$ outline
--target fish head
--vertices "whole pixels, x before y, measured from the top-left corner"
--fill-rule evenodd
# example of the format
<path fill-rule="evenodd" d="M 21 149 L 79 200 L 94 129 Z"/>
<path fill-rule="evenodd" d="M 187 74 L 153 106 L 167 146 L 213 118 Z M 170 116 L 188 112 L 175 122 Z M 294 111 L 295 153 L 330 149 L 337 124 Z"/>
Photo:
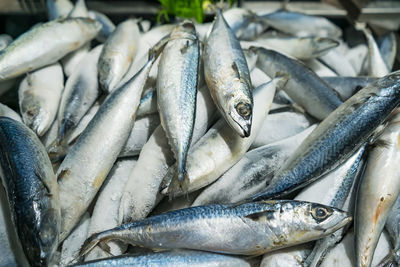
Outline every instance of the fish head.
<path fill-rule="evenodd" d="M 252 98 L 242 93 L 242 90 L 235 90 L 235 94 L 230 95 L 230 98 L 227 102 L 227 110 L 228 110 L 226 118 L 229 125 L 242 137 L 246 137 L 250 136 L 251 132 L 252 121 L 253 103 Z"/>
<path fill-rule="evenodd" d="M 171 39 L 182 38 L 193 39 L 197 39 L 196 30 L 194 25 L 193 22 L 189 21 L 190 20 L 185 20 L 174 28 L 171 33 L 170 38 Z"/>
<path fill-rule="evenodd" d="M 40 103 L 37 103 L 33 101 L 30 105 L 23 106 L 21 109 L 23 120 L 27 126 L 33 130 L 38 136 L 42 136 L 45 132 L 50 124 L 50 114 L 44 109 L 40 107 Z"/>
<path fill-rule="evenodd" d="M 285 237 L 284 242 L 287 244 L 297 244 L 319 239 L 332 233 L 343 227 L 351 221 L 351 217 L 348 213 L 335 208 L 315 203 L 299 201 L 286 201 L 281 203 L 279 216 L 279 220 L 287 222 L 283 229 L 276 229 L 281 233 L 280 235 Z"/>

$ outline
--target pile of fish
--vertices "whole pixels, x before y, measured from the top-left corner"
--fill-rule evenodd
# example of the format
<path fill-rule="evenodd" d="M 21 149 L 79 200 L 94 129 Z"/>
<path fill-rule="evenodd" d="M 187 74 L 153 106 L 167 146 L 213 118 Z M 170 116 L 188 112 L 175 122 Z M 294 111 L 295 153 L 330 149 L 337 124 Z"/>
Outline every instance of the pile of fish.
<path fill-rule="evenodd" d="M 36 25 L 13 41 L 9 35 L 0 35 L 0 101 L 12 90 L 18 91 L 18 111 L 0 104 L 0 164 L 2 185 L 0 189 L 0 266 L 245 266 L 397 266 L 400 262 L 400 173 L 396 165 L 400 160 L 400 71 L 393 72 L 397 45 L 395 34 L 390 32 L 377 41 L 366 25 L 356 25 L 365 36 L 360 45 L 350 47 L 343 41 L 342 30 L 327 19 L 281 10 L 257 14 L 241 8 L 217 10 L 213 23 L 196 24 L 188 20 L 151 27 L 148 21 L 130 18 L 116 25 L 103 14 L 86 9 L 85 1 L 47 0 L 49 21 Z"/>

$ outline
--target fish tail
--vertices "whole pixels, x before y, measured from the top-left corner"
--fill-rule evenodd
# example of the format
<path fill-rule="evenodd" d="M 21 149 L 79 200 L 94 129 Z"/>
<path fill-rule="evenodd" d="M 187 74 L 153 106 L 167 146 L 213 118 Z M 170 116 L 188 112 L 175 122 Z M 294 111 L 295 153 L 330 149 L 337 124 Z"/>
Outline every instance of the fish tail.
<path fill-rule="evenodd" d="M 102 242 L 106 241 L 110 239 L 109 234 L 110 229 L 106 231 L 94 234 L 87 239 L 82 246 L 78 257 L 81 257 L 85 255 L 91 251 L 94 247 L 100 244 L 100 242 Z M 105 246 L 101 246 L 99 247 L 103 247 Z"/>

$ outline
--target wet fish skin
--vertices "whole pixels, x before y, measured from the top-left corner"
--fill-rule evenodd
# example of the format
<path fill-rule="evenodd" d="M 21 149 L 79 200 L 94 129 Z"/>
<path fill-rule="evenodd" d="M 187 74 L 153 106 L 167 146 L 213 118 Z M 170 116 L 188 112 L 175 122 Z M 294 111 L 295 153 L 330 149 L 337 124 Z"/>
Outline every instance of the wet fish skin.
<path fill-rule="evenodd" d="M 334 90 L 312 71 L 299 61 L 290 58 L 276 51 L 262 48 L 250 48 L 258 54 L 258 58 L 256 66 L 266 73 L 269 77 L 274 77 L 278 74 L 282 74 L 287 75 L 289 79 L 286 85 L 283 89 L 295 102 L 306 110 L 309 114 L 318 119 L 322 120 L 328 116 L 333 111 L 343 103 L 335 93 Z"/>
<path fill-rule="evenodd" d="M 340 50 L 341 47 L 337 47 L 333 49 L 332 49 L 325 54 L 320 56 L 319 59 L 323 63 L 338 74 L 340 76 L 353 76 L 351 77 L 357 76 L 356 70 L 354 69 L 353 65 L 349 62 L 345 56 Z"/>
<path fill-rule="evenodd" d="M 380 52 L 376 42 L 370 30 L 363 26 L 361 29 L 365 36 L 367 40 L 368 46 L 368 59 L 369 61 L 368 76 L 377 77 L 382 77 L 390 73 L 390 70 L 386 64 Z"/>
<path fill-rule="evenodd" d="M 140 101 L 140 104 L 137 112 L 137 116 L 140 117 L 153 114 L 158 113 L 157 102 L 157 95 L 156 90 L 157 89 L 153 88 L 144 92 Z"/>
<path fill-rule="evenodd" d="M 349 223 L 351 219 L 346 212 L 314 203 L 293 201 L 266 201 L 247 203 L 235 206 L 229 205 L 206 205 L 168 212 L 163 214 L 127 224 L 93 235 L 86 241 L 81 251 L 82 255 L 91 250 L 98 243 L 113 240 L 118 240 L 139 246 L 161 249 L 167 249 L 182 248 L 241 255 L 260 255 L 266 252 L 313 240 L 329 234 Z"/>
<path fill-rule="evenodd" d="M 144 266 L 163 267 L 207 266 L 230 267 L 251 267 L 250 263 L 244 259 L 237 257 L 207 252 L 190 250 L 175 250 L 163 252 L 134 255 L 126 255 L 82 263 L 74 266 L 131 266 L 146 267 Z"/>
<path fill-rule="evenodd" d="M 373 258 L 374 252 L 390 211 L 396 200 L 400 192 L 400 173 L 395 165 L 400 159 L 400 143 L 399 139 L 400 133 L 400 110 L 397 109 L 389 120 L 387 125 L 377 140 L 377 142 L 383 142 L 388 145 L 382 146 L 377 145 L 369 152 L 366 169 L 358 189 L 355 214 L 355 240 L 356 266 L 364 267 L 370 266 Z"/>
<path fill-rule="evenodd" d="M 39 136 L 41 136 L 49 129 L 57 114 L 59 104 L 62 92 L 64 88 L 64 79 L 62 67 L 58 62 L 57 64 L 50 65 L 30 73 L 21 81 L 18 92 L 19 104 L 20 109 L 24 123 L 29 127 Z"/>
<path fill-rule="evenodd" d="M 105 92 L 110 93 L 115 89 L 122 78 L 127 71 L 136 53 L 140 34 L 136 19 L 129 19 L 119 24 L 104 44 L 98 63 L 98 74 L 100 86 Z"/>
<path fill-rule="evenodd" d="M 385 228 L 389 234 L 393 248 L 389 254 L 383 259 L 379 265 L 379 267 L 390 266 L 395 266 L 400 264 L 400 197 L 398 197 L 389 214 L 386 221 Z"/>
<path fill-rule="evenodd" d="M 101 13 L 94 10 L 90 10 L 88 13 L 90 18 L 97 21 L 102 25 L 101 29 L 96 37 L 97 40 L 104 43 L 111 34 L 115 29 L 116 27 L 112 21 L 105 15 Z"/>
<path fill-rule="evenodd" d="M 100 188 L 104 180 L 112 167 L 127 139 L 132 129 L 135 117 L 135 113 L 139 104 L 141 94 L 150 69 L 156 58 L 153 55 L 143 69 L 122 87 L 112 93 L 105 101 L 89 124 L 68 153 L 56 173 L 60 189 L 61 211 L 63 218 L 60 236 L 61 241 L 66 238 L 72 229 L 86 210 Z M 107 141 L 104 145 L 98 146 L 103 139 Z M 98 162 L 102 163 L 99 169 Z"/>
<path fill-rule="evenodd" d="M 0 103 L 0 116 L 8 117 L 22 123 L 22 119 L 21 119 L 20 115 L 13 110 L 7 106 L 3 104 Z"/>
<path fill-rule="evenodd" d="M 352 96 L 358 91 L 373 82 L 378 78 L 370 77 L 342 77 L 336 76 L 338 77 L 322 77 L 322 79 L 334 89 L 339 95 L 342 100 L 345 101 L 351 97 Z"/>
<path fill-rule="evenodd" d="M 6 80 L 18 76 L 22 74 L 56 62 L 67 54 L 77 49 L 86 43 L 94 37 L 100 29 L 100 25 L 96 22 L 90 19 L 82 18 L 71 18 L 73 19 L 56 20 L 45 23 L 33 28 L 19 37 L 11 43 L 8 47 L 4 49 L 0 56 L 0 80 Z M 62 36 L 62 38 L 54 38 L 57 36 Z"/>
<path fill-rule="evenodd" d="M 386 35 L 381 38 L 380 43 L 379 50 L 382 56 L 382 58 L 386 64 L 389 71 L 392 70 L 396 55 L 397 51 L 397 40 L 395 35 L 394 32 L 390 32 L 390 33 Z"/>
<path fill-rule="evenodd" d="M 205 79 L 214 102 L 229 125 L 242 137 L 248 137 L 251 132 L 253 101 L 251 90 L 251 83 L 249 70 L 242 50 L 239 42 L 228 25 L 220 11 L 218 11 L 211 31 L 205 43 L 203 59 L 204 63 L 204 71 Z"/>
<path fill-rule="evenodd" d="M 0 51 L 6 48 L 13 40 L 13 39 L 10 35 L 4 34 L 0 34 Z"/>
<path fill-rule="evenodd" d="M 61 18 L 66 18 L 74 6 L 70 0 L 46 0 L 46 4 L 48 16 L 49 20 L 53 20 L 58 18 L 63 19 Z"/>
<path fill-rule="evenodd" d="M 177 163 L 177 176 L 179 181 L 183 182 L 186 171 L 186 160 L 192 136 L 195 118 L 196 97 L 198 82 L 199 60 L 200 52 L 199 43 L 194 26 L 190 21 L 184 21 L 175 28 L 170 35 L 168 42 L 164 48 L 161 56 L 158 70 L 157 85 L 157 100 L 161 123 L 167 137 Z"/>
<path fill-rule="evenodd" d="M 58 114 L 58 121 L 59 125 L 57 141 L 59 145 L 68 137 L 71 132 L 77 125 L 96 100 L 100 93 L 98 86 L 97 75 L 98 71 L 97 64 L 102 49 L 102 45 L 100 45 L 91 50 L 82 60 L 78 67 L 71 76 L 67 79 L 61 101 Z"/>
<path fill-rule="evenodd" d="M 375 130 L 389 115 L 392 111 L 400 102 L 400 71 L 398 71 L 379 79 L 361 90 L 333 112 L 323 121 L 319 125 L 304 141 L 296 151 L 277 173 L 265 190 L 259 194 L 252 197 L 253 200 L 266 199 L 280 197 L 300 188 L 305 186 L 319 178 L 324 174 L 335 168 L 347 159 L 363 144 L 368 140 Z"/>
<path fill-rule="evenodd" d="M 31 266 L 41 266 L 50 264 L 53 256 L 58 244 L 58 236 L 60 228 L 60 208 L 58 187 L 50 161 L 44 148 L 37 136 L 26 126 L 12 119 L 5 117 L 0 117 L 0 159 L 2 183 L 6 191 L 14 225 L 25 254 Z"/>
<path fill-rule="evenodd" d="M 87 18 L 89 17 L 88 12 L 88 10 L 86 6 L 85 0 L 77 0 L 73 8 L 68 15 L 69 18 L 75 18 L 80 17 Z"/>
<path fill-rule="evenodd" d="M 281 31 L 298 37 L 313 36 L 324 37 L 339 38 L 342 34 L 341 29 L 331 22 L 325 18 L 316 16 L 312 16 L 300 13 L 294 12 L 282 11 L 278 11 L 272 13 L 260 16 L 261 19 L 265 21 L 268 25 Z"/>
<path fill-rule="evenodd" d="M 192 206 L 211 204 L 236 203 L 242 201 L 263 190 L 268 182 L 273 177 L 274 173 L 281 165 L 316 126 L 311 126 L 297 135 L 249 151 L 244 156 L 241 160 L 234 165 L 226 172 L 214 183 L 202 191 L 192 204 Z"/>

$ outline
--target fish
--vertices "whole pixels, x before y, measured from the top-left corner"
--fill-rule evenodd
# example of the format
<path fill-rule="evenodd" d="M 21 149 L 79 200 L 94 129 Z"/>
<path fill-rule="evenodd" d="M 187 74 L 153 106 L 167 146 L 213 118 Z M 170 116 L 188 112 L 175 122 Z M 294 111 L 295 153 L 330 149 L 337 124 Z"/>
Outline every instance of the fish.
<path fill-rule="evenodd" d="M 89 53 L 90 49 L 90 43 L 87 43 L 78 49 L 68 54 L 63 58 L 61 60 L 64 72 L 67 77 L 71 76 L 76 69 L 79 68 L 81 61 L 83 65 L 82 59 Z"/>
<path fill-rule="evenodd" d="M 208 185 L 216 180 L 225 172 L 241 159 L 246 152 L 257 135 L 263 122 L 269 111 L 276 88 L 284 85 L 287 80 L 283 77 L 279 77 L 258 87 L 254 91 L 255 104 L 254 102 L 253 133 L 247 138 L 243 138 L 233 131 L 223 118 L 217 121 L 197 143 L 189 151 L 186 168 L 186 175 L 183 183 L 178 182 L 175 174 L 176 166 L 170 168 L 163 180 L 171 181 L 167 188 L 163 188 L 162 193 L 168 195 L 172 198 L 195 191 Z"/>
<path fill-rule="evenodd" d="M 69 18 L 75 18 L 80 17 L 87 18 L 89 17 L 88 12 L 88 10 L 86 6 L 85 0 L 77 0 L 73 8 L 68 15 Z"/>
<path fill-rule="evenodd" d="M 173 154 L 169 146 L 167 138 L 161 125 L 154 130 L 154 131 L 142 149 L 139 156 L 138 161 L 131 174 L 125 186 L 124 192 L 121 198 L 119 214 L 119 223 L 125 223 L 145 218 L 163 197 L 159 192 L 160 187 L 167 172 L 169 167 L 174 163 L 174 159 Z M 203 85 L 199 87 L 197 94 L 195 123 L 192 138 L 191 147 L 203 136 L 215 120 L 215 107 L 213 103 L 207 87 Z"/>
<path fill-rule="evenodd" d="M 195 118 L 196 98 L 198 82 L 199 62 L 200 52 L 199 43 L 193 23 L 189 21 L 184 21 L 175 28 L 171 33 L 167 43 L 163 50 L 158 68 L 157 85 L 157 101 L 161 124 L 167 136 L 172 151 L 177 162 L 177 177 L 180 182 L 184 180 L 186 172 L 186 160 L 193 132 Z"/>
<path fill-rule="evenodd" d="M 12 119 L 22 123 L 22 119 L 20 115 L 16 112 L 7 106 L 3 104 L 0 103 L 0 116 L 8 117 Z"/>
<path fill-rule="evenodd" d="M 361 75 L 362 74 L 363 66 L 368 59 L 368 47 L 364 44 L 360 44 L 350 49 L 349 50 L 345 55 L 345 56 L 347 60 L 352 66 L 357 75 Z"/>
<path fill-rule="evenodd" d="M 126 255 L 91 261 L 75 265 L 73 266 L 132 266 L 143 267 L 147 266 L 160 267 L 170 267 L 205 266 L 248 267 L 252 266 L 248 260 L 238 257 L 201 251 L 189 250 L 174 250 L 172 251 L 168 251 L 135 255 Z"/>
<path fill-rule="evenodd" d="M 223 15 L 227 23 L 231 29 L 238 39 L 243 40 L 252 40 L 256 38 L 264 31 L 269 27 L 263 21 L 258 19 L 257 15 L 250 10 L 241 8 L 231 8 L 223 12 Z"/>
<path fill-rule="evenodd" d="M 302 114 L 298 113 L 289 110 L 284 112 L 272 113 L 270 112 L 264 120 L 260 130 L 258 134 L 253 142 L 250 147 L 250 149 L 256 148 L 276 142 L 295 135 L 301 132 L 307 128 L 312 125 L 312 121 L 310 120 Z"/>
<path fill-rule="evenodd" d="M 59 191 L 53 170 L 48 156 L 43 146 L 35 133 L 23 124 L 7 117 L 0 117 L 0 163 L 2 183 L 6 190 L 9 205 L 14 226 L 28 261 L 31 266 L 43 266 L 51 263 L 58 244 L 58 237 L 61 221 Z"/>
<path fill-rule="evenodd" d="M 325 18 L 317 16 L 312 16 L 296 12 L 280 11 L 275 12 L 263 15 L 259 15 L 259 18 L 263 20 L 267 24 L 271 27 L 288 34 L 299 37 L 313 36 L 322 37 L 339 38 L 342 34 L 342 30 L 337 26 Z"/>
<path fill-rule="evenodd" d="M 97 64 L 102 48 L 101 44 L 90 51 L 85 57 L 71 76 L 67 79 L 61 99 L 58 115 L 58 121 L 59 125 L 57 141 L 58 144 L 62 144 L 72 131 L 94 103 L 100 94 L 97 78 L 98 69 Z"/>
<path fill-rule="evenodd" d="M 0 81 L 10 79 L 45 66 L 56 62 L 67 54 L 81 47 L 90 40 L 94 38 L 97 33 L 100 29 L 100 24 L 88 18 L 72 18 L 68 19 L 56 20 L 45 23 L 33 28 L 20 36 L 4 49 L 0 55 Z M 54 38 L 61 35 L 64 38 Z"/>
<path fill-rule="evenodd" d="M 264 191 L 252 197 L 254 201 L 262 199 L 278 198 L 288 194 L 311 183 L 319 178 L 324 174 L 334 169 L 345 161 L 373 135 L 375 130 L 389 115 L 400 102 L 400 71 L 398 71 L 379 79 L 361 90 L 334 111 L 324 120 L 317 127 L 303 142 L 290 158 L 285 162 Z"/>
<path fill-rule="evenodd" d="M 135 123 L 126 143 L 122 149 L 118 157 L 125 157 L 138 156 L 140 153 L 143 147 L 157 127 L 160 125 L 160 119 L 158 114 L 153 114 L 142 117 L 135 119 Z"/>
<path fill-rule="evenodd" d="M 51 126 L 57 114 L 59 104 L 64 86 L 64 79 L 62 67 L 59 63 L 55 63 L 55 64 L 44 67 L 28 74 L 21 82 L 19 86 L 18 93 L 19 105 L 24 123 L 34 131 L 38 136 L 42 136 Z"/>
<path fill-rule="evenodd" d="M 320 77 L 331 77 L 338 76 L 338 74 L 326 66 L 321 62 L 317 59 L 312 59 L 308 60 L 304 60 L 303 63 Z"/>
<path fill-rule="evenodd" d="M 76 263 L 80 260 L 78 256 L 80 251 L 80 248 L 83 244 L 88 235 L 88 230 L 91 219 L 90 215 L 86 212 L 78 224 L 72 232 L 70 236 L 63 242 L 61 251 L 60 262 L 59 266 L 68 266 L 72 264 Z"/>
<path fill-rule="evenodd" d="M 119 24 L 104 44 L 98 63 L 98 73 L 99 83 L 101 87 L 105 92 L 110 93 L 115 89 L 122 78 L 127 71 L 132 61 L 135 56 L 138 45 L 138 41 L 140 37 L 140 34 L 136 19 L 129 19 Z"/>
<path fill-rule="evenodd" d="M 212 29 L 205 42 L 203 54 L 204 70 L 204 76 L 214 102 L 221 113 L 229 125 L 236 133 L 242 137 L 250 137 L 253 113 L 253 100 L 250 76 L 249 70 L 242 50 L 238 41 L 220 11 L 218 10 Z"/>
<path fill-rule="evenodd" d="M 238 203 L 263 190 L 268 182 L 273 177 L 274 173 L 279 167 L 311 132 L 317 126 L 314 125 L 296 135 L 249 151 L 234 165 L 227 171 L 214 183 L 202 191 L 191 206 L 197 206 L 209 204 Z"/>
<path fill-rule="evenodd" d="M 400 207 L 400 197 L 398 197 L 389 214 L 386 220 L 385 227 L 389 235 L 393 249 L 390 252 L 378 265 L 380 267 L 388 266 L 386 267 L 399 265 L 400 261 L 400 211 L 399 213 Z"/>
<path fill-rule="evenodd" d="M 305 267 L 302 263 L 303 259 L 305 259 L 310 252 L 312 248 L 312 242 L 302 244 L 282 249 L 267 253 L 263 256 L 260 267 Z"/>
<path fill-rule="evenodd" d="M 151 88 L 151 89 L 144 91 L 141 99 L 137 113 L 137 117 L 140 117 L 153 114 L 158 113 L 157 102 L 157 95 L 156 90 L 155 88 Z"/>
<path fill-rule="evenodd" d="M 269 77 L 274 77 L 277 75 L 287 75 L 289 79 L 286 85 L 283 89 L 295 102 L 307 111 L 307 113 L 311 115 L 317 119 L 322 120 L 328 116 L 333 111 L 342 104 L 342 102 L 333 89 L 312 71 L 299 61 L 290 58 L 273 50 L 270 50 L 262 48 L 252 48 L 258 55 L 256 66 L 266 73 Z"/>
<path fill-rule="evenodd" d="M 340 47 L 336 47 L 338 48 L 332 49 L 325 54 L 320 56 L 319 59 L 323 63 L 331 69 L 340 76 L 349 76 L 353 77 L 358 75 L 353 67 L 353 66 L 347 59 L 344 55 L 344 54 L 340 52 Z"/>
<path fill-rule="evenodd" d="M 339 42 L 334 39 L 330 38 L 314 37 L 285 37 L 275 36 L 277 37 L 259 38 L 253 42 L 246 42 L 242 41 L 240 42 L 242 47 L 245 48 L 252 46 L 261 47 L 268 49 L 272 49 L 300 60 L 306 60 L 319 57 L 327 53 L 332 49 L 338 46 Z"/>
<path fill-rule="evenodd" d="M 69 151 L 58 169 L 56 174 L 60 190 L 62 222 L 60 237 L 60 241 L 64 240 L 78 222 L 94 198 L 111 169 L 121 150 L 128 138 L 133 126 L 135 118 L 135 113 L 139 104 L 141 94 L 150 69 L 156 58 L 153 54 L 147 64 L 143 67 L 139 73 L 123 86 L 114 91 L 105 101 L 101 106 L 94 117 Z M 99 145 L 100 140 L 106 140 L 105 145 Z"/>
<path fill-rule="evenodd" d="M 97 21 L 98 22 L 102 25 L 101 29 L 95 39 L 99 41 L 99 42 L 104 43 L 107 39 L 112 33 L 115 29 L 116 27 L 114 23 L 105 15 L 104 14 L 94 10 L 89 10 L 88 13 L 90 18 Z"/>
<path fill-rule="evenodd" d="M 90 251 L 96 244 L 113 240 L 118 240 L 134 245 L 157 249 L 173 249 L 180 248 L 239 255 L 260 255 L 270 251 L 314 240 L 327 235 L 350 223 L 351 218 L 347 213 L 337 209 L 314 203 L 285 200 L 279 201 L 264 201 L 247 203 L 239 205 L 209 205 L 193 207 L 169 212 L 130 223 L 95 234 L 88 238 L 81 250 L 82 255 Z"/>
<path fill-rule="evenodd" d="M 368 45 L 368 76 L 377 77 L 382 77 L 390 73 L 390 70 L 386 64 L 380 52 L 376 42 L 372 34 L 369 29 L 368 30 L 365 26 L 361 26 L 361 29 L 366 38 Z"/>
<path fill-rule="evenodd" d="M 70 0 L 46 0 L 47 14 L 50 21 L 58 18 L 61 19 L 66 18 L 74 6 Z"/>
<path fill-rule="evenodd" d="M 382 37 L 380 40 L 380 43 L 379 50 L 383 60 L 386 64 L 389 71 L 392 70 L 395 61 L 397 50 L 397 42 L 396 37 L 394 32 L 390 32 Z"/>
<path fill-rule="evenodd" d="M 371 264 L 375 249 L 389 213 L 395 202 L 400 192 L 400 172 L 397 171 L 396 164 L 400 159 L 400 109 L 396 109 L 387 122 L 387 125 L 376 141 L 376 146 L 369 151 L 366 168 L 358 189 L 355 213 L 355 244 L 356 266 L 371 266 Z M 387 145 L 379 145 L 379 143 Z"/>
<path fill-rule="evenodd" d="M 352 96 L 358 91 L 365 87 L 376 80 L 378 78 L 370 77 L 346 77 L 339 76 L 335 77 L 322 77 L 323 80 L 333 88 L 339 95 L 341 99 L 341 100 L 345 101 L 351 97 Z"/>
<path fill-rule="evenodd" d="M 126 159 L 121 159 L 117 160 L 105 181 L 99 193 L 98 198 L 94 207 L 87 234 L 85 238 L 95 233 L 103 231 L 114 227 L 119 226 L 118 217 L 120 202 L 124 187 L 133 168 L 137 162 L 137 158 L 128 158 Z M 111 250 L 107 252 L 103 251 L 101 247 L 97 247 L 85 256 L 85 261 L 109 257 L 110 253 L 115 256 L 120 255 L 126 250 L 126 245 L 117 241 L 115 242 L 109 242 L 108 246 Z M 83 242 L 76 248 L 79 250 Z M 104 211 L 108 211 L 105 217 Z"/>
<path fill-rule="evenodd" d="M 10 35 L 6 34 L 0 34 L 0 51 L 5 49 L 13 40 L 13 39 Z"/>

